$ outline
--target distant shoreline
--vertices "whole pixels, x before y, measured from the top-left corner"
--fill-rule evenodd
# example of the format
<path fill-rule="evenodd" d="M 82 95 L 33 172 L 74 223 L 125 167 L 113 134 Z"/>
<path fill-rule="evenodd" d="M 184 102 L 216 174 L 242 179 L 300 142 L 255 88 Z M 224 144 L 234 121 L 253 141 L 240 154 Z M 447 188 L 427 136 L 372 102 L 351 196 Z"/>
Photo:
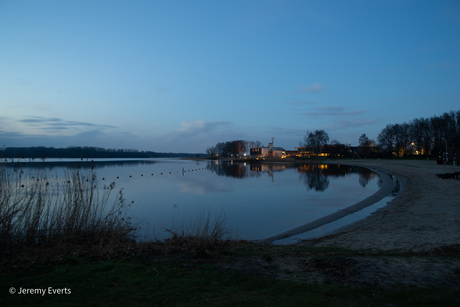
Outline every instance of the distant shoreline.
<path fill-rule="evenodd" d="M 108 159 L 117 158 L 119 159 L 124 158 L 128 159 L 141 158 L 172 158 L 193 157 L 202 156 L 205 154 L 199 153 L 182 153 L 143 151 L 132 149 L 108 149 L 96 147 L 69 147 L 65 148 L 43 147 L 7 147 L 0 151 L 0 157 L 7 159 L 61 159 L 92 159 L 101 158 Z"/>

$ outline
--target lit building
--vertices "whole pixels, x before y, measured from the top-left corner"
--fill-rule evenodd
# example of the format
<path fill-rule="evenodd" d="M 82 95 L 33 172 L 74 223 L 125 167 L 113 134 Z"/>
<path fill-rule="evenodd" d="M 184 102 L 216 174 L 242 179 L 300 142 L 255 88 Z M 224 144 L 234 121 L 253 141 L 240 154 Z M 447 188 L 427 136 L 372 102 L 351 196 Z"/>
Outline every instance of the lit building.
<path fill-rule="evenodd" d="M 281 157 L 285 155 L 285 151 L 284 148 L 279 147 L 275 147 L 273 146 L 274 138 L 272 138 L 272 142 L 268 144 L 268 147 L 251 148 L 250 151 L 250 155 L 254 157 Z"/>

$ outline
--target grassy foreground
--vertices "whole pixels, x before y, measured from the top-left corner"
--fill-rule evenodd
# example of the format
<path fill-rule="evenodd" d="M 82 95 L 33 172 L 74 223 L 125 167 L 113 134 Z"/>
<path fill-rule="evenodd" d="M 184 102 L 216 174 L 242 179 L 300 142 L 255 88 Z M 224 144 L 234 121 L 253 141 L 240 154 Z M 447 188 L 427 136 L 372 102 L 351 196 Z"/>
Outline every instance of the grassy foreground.
<path fill-rule="evenodd" d="M 69 257 L 16 268 L 9 268 L 0 273 L 0 300 L 4 306 L 48 306 L 52 305 L 67 306 L 124 306 L 128 305 L 141 306 L 457 306 L 460 301 L 460 292 L 456 289 L 449 289 L 433 287 L 424 288 L 401 286 L 383 288 L 377 285 L 358 287 L 338 285 L 326 280 L 321 283 L 309 283 L 268 277 L 261 274 L 243 270 L 223 269 L 222 263 L 232 262 L 236 259 L 251 260 L 269 258 L 272 252 L 280 253 L 287 252 L 288 247 L 261 246 L 242 242 L 241 244 L 232 243 L 212 251 L 199 250 L 177 251 L 165 254 L 161 252 L 161 246 L 147 248 L 141 253 L 124 258 L 102 259 L 89 256 L 83 257 Z M 296 247 L 296 251 L 319 257 L 329 257 L 338 251 L 332 248 Z M 362 253 L 355 251 L 339 250 L 340 255 L 355 256 Z M 17 292 L 33 289 L 36 294 L 21 294 Z M 377 252 L 368 257 L 380 257 Z M 45 289 L 43 295 L 38 289 Z M 51 294 L 56 292 L 61 290 L 61 294 Z M 398 258 L 404 255 L 393 255 Z"/>

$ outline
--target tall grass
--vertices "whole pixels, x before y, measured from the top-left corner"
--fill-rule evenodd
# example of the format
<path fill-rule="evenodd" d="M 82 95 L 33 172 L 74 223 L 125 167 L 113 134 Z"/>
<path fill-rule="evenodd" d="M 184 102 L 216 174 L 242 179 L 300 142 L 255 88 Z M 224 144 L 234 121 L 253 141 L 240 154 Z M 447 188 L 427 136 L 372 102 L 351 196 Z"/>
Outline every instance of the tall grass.
<path fill-rule="evenodd" d="M 136 242 L 139 223 L 134 224 L 128 215 L 131 204 L 127 204 L 123 196 L 123 189 L 117 189 L 114 181 L 99 188 L 97 177 L 94 171 L 83 171 L 76 168 L 67 172 L 60 176 L 51 174 L 45 167 L 32 169 L 29 173 L 20 167 L 12 169 L 0 164 L 0 265 L 14 262 L 42 260 L 71 255 L 117 256 L 135 253 L 146 248 L 164 252 L 191 250 L 210 250 L 222 245 L 230 239 L 230 232 L 226 225 L 226 217 L 224 213 L 212 215 L 210 210 L 199 209 L 196 219 L 176 216 L 169 229 L 165 229 L 170 236 L 162 241 L 150 239 Z"/>
<path fill-rule="evenodd" d="M 206 208 L 202 209 L 198 209 L 198 211 L 196 219 L 182 217 L 174 216 L 172 225 L 170 229 L 164 229 L 171 235 L 165 241 L 169 247 L 178 250 L 210 250 L 220 245 L 230 238 L 231 231 L 226 227 L 226 216 L 224 212 L 211 216 L 211 210 Z"/>
<path fill-rule="evenodd" d="M 32 173 L 25 173 L 21 168 L 9 169 L 1 166 L 0 171 L 0 256 L 13 258 L 19 252 L 41 246 L 56 248 L 69 247 L 80 250 L 82 246 L 90 246 L 93 253 L 96 247 L 102 250 L 128 240 L 136 234 L 130 218 L 126 215 L 128 207 L 123 196 L 123 188 L 114 193 L 115 183 L 113 182 L 99 190 L 96 175 L 92 170 L 84 173 L 77 169 L 64 174 L 62 178 L 50 175 L 44 167 Z"/>

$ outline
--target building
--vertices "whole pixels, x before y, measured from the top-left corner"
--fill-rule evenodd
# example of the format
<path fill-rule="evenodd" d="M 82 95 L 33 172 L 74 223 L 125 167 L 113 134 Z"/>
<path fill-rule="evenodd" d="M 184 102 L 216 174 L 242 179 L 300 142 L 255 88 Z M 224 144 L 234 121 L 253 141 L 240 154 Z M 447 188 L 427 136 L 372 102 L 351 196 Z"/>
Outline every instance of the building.
<path fill-rule="evenodd" d="M 285 156 L 288 157 L 296 156 L 300 156 L 299 153 L 299 151 L 297 150 L 285 150 Z"/>
<path fill-rule="evenodd" d="M 268 144 L 268 147 L 251 148 L 250 151 L 250 155 L 253 157 L 281 157 L 285 155 L 285 151 L 284 148 L 279 147 L 275 147 L 273 146 L 274 140 L 274 138 L 272 138 L 272 142 Z"/>
<path fill-rule="evenodd" d="M 340 158 L 346 157 L 350 155 L 350 149 L 348 146 L 344 145 L 322 145 L 319 153 L 315 153 L 315 147 L 313 146 L 301 147 L 295 147 L 298 151 L 298 156 L 305 157 L 322 157 L 337 158 L 342 157 Z"/>

